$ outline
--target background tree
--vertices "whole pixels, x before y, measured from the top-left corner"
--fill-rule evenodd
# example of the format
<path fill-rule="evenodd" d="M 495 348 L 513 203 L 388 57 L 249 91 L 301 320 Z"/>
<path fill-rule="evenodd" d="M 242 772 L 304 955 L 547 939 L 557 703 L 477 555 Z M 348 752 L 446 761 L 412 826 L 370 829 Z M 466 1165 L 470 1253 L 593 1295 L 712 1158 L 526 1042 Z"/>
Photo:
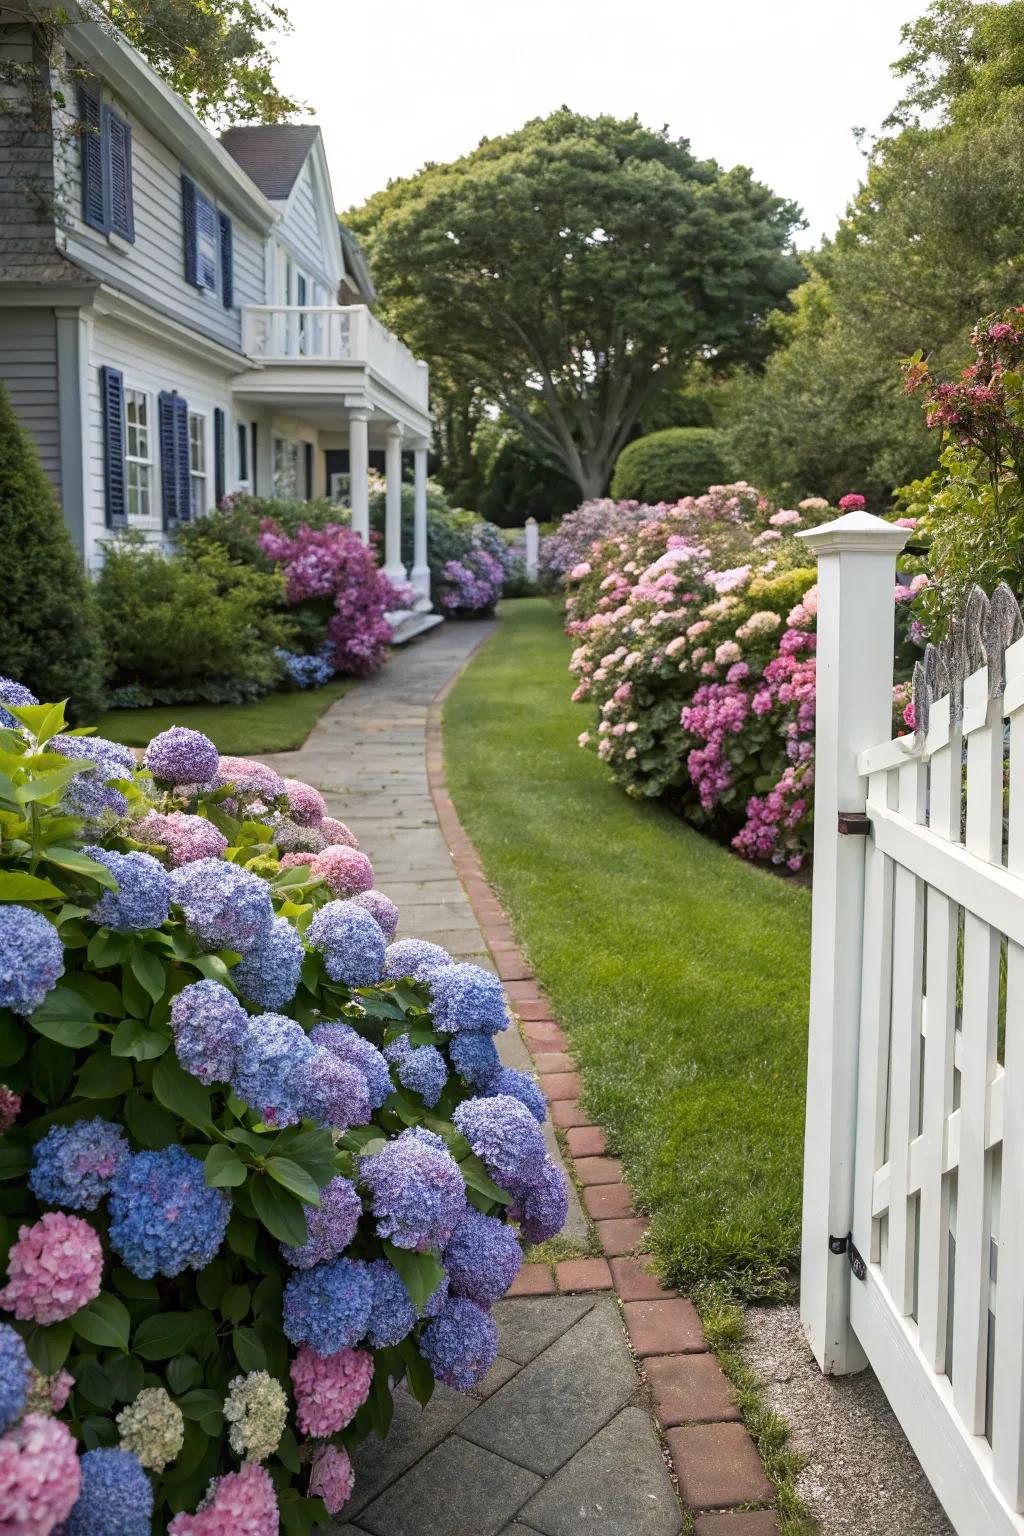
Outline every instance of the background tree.
<path fill-rule="evenodd" d="M 565 470 L 584 497 L 603 493 L 613 464 L 647 404 L 698 355 L 756 356 L 763 319 L 801 277 L 789 243 L 799 212 L 739 168 L 728 171 L 693 156 L 687 144 L 632 120 L 581 117 L 564 108 L 503 138 L 487 140 L 463 159 L 394 182 L 344 219 L 364 238 L 387 321 L 430 362 L 444 356 L 453 383 L 477 386 L 482 398 L 506 412 L 530 441 Z"/>

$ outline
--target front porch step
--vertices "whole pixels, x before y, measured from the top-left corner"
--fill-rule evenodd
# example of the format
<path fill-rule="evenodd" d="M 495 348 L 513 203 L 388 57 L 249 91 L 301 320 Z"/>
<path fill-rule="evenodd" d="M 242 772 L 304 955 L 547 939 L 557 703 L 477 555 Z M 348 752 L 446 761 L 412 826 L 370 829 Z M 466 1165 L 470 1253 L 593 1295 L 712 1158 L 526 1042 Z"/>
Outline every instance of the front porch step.
<path fill-rule="evenodd" d="M 402 613 L 388 614 L 388 619 L 393 627 L 392 644 L 397 646 L 408 642 L 444 622 L 444 615 L 436 612 L 420 612 L 410 610 Z"/>

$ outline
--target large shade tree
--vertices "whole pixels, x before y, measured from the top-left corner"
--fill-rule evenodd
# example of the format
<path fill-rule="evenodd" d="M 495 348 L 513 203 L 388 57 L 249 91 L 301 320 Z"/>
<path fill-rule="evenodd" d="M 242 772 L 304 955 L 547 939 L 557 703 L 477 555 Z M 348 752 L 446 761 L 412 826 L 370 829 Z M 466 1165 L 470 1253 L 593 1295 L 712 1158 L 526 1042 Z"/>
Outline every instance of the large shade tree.
<path fill-rule="evenodd" d="M 571 477 L 585 497 L 603 493 L 618 454 L 648 403 L 697 356 L 733 359 L 756 355 L 762 320 L 800 278 L 790 242 L 799 211 L 738 168 L 727 170 L 693 155 L 686 141 L 644 127 L 637 119 L 587 118 L 563 109 L 502 138 L 485 140 L 470 155 L 392 183 L 345 219 L 365 240 L 389 323 L 427 360 L 444 359 L 446 374 L 456 386 L 474 389 L 518 424 L 523 434 Z"/>

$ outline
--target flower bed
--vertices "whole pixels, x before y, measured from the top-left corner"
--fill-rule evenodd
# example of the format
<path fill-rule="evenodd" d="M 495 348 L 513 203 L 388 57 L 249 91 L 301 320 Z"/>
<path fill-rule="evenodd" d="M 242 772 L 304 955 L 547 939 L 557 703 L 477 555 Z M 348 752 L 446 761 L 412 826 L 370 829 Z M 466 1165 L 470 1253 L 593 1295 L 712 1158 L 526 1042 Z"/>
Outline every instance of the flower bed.
<path fill-rule="evenodd" d="M 565 1179 L 544 1150 L 542 1101 L 530 1077 L 500 1066 L 493 1039 L 510 1021 L 499 981 L 419 940 L 394 941 L 398 911 L 373 885 L 372 866 L 314 789 L 247 760 L 223 758 L 202 734 L 174 727 L 150 742 L 142 768 L 117 744 L 65 733 L 63 706 L 38 705 L 17 683 L 0 682 L 0 1197 L 0 1256 L 7 1260 L 0 1310 L 0 1529 L 8 1536 L 263 1536 L 311 1531 L 343 1507 L 352 1489 L 351 1447 L 390 1425 L 392 1384 L 402 1379 L 423 1403 L 437 1380 L 466 1391 L 491 1367 L 498 1345 L 490 1310 L 521 1264 L 520 1238 L 540 1242 L 560 1229 L 566 1210 Z"/>
<path fill-rule="evenodd" d="M 665 798 L 688 818 L 728 839 L 742 856 L 800 870 L 811 844 L 815 675 L 816 574 L 794 533 L 837 515 L 825 500 L 812 497 L 793 509 L 777 508 L 754 488 L 742 482 L 670 506 L 644 507 L 625 502 L 617 519 L 614 502 L 589 503 L 567 518 L 544 552 L 549 571 L 564 569 L 568 631 L 578 642 L 570 667 L 578 682 L 573 698 L 597 707 L 597 728 L 580 733 L 580 745 L 595 750 L 629 794 Z M 909 671 L 909 647 L 924 640 L 911 604 L 928 579 L 922 574 L 896 589 L 904 667 Z M 864 503 L 855 495 L 840 502 L 840 511 Z"/>

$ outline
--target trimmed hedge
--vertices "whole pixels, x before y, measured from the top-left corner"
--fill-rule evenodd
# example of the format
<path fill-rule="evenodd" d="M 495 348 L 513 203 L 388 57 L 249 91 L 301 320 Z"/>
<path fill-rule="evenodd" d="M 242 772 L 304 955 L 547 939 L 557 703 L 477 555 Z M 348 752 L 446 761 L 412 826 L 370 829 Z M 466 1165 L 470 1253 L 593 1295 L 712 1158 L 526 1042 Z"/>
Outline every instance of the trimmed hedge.
<path fill-rule="evenodd" d="M 726 468 L 720 445 L 720 435 L 710 428 L 669 428 L 635 440 L 624 449 L 617 460 L 611 484 L 612 498 L 648 503 L 675 502 L 687 496 L 700 495 L 708 486 L 723 482 L 726 477 Z"/>

